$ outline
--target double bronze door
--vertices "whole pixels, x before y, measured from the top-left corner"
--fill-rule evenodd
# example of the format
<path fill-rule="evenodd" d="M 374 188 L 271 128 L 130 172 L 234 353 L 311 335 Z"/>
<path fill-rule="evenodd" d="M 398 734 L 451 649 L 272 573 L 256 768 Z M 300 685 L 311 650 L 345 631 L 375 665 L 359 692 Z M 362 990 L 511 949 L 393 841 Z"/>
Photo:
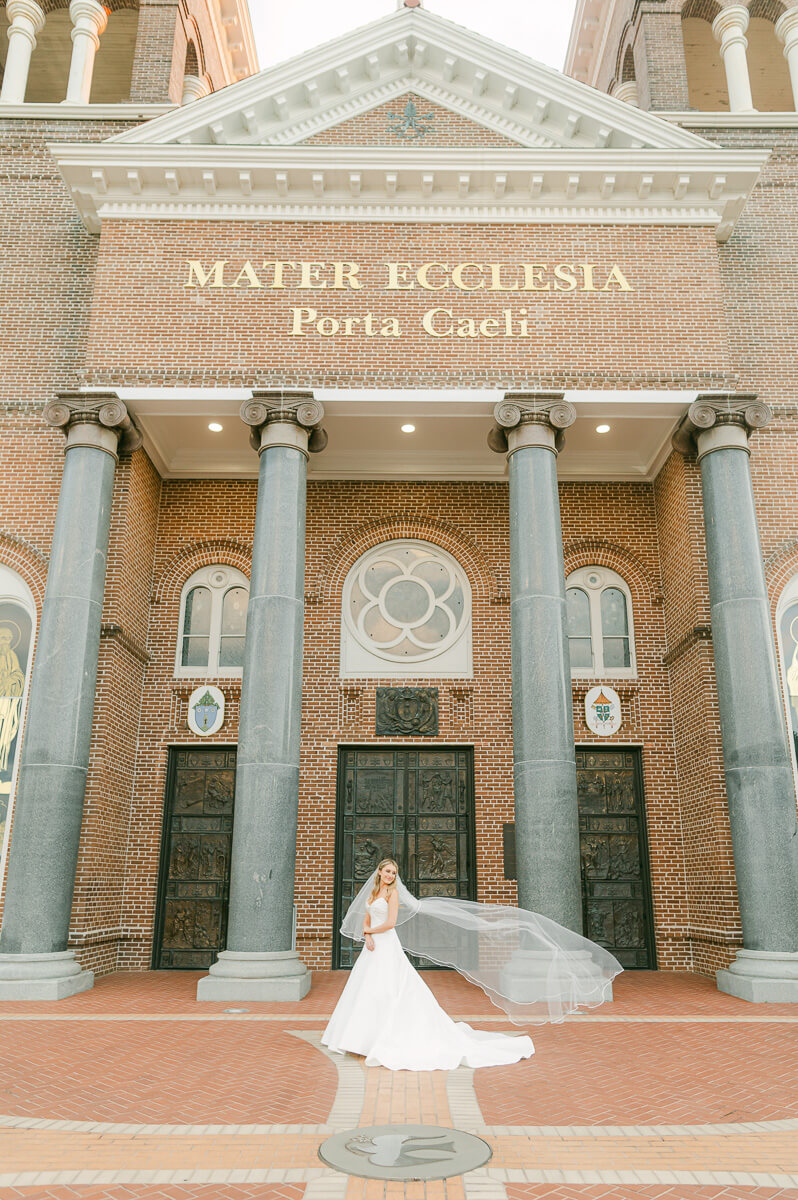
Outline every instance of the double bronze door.
<path fill-rule="evenodd" d="M 169 758 L 153 968 L 206 969 L 213 964 L 226 943 L 236 757 L 236 749 L 227 747 L 188 747 L 170 749 Z"/>
<path fill-rule="evenodd" d="M 470 748 L 355 748 L 339 750 L 335 926 L 336 932 L 349 905 L 382 858 L 391 857 L 398 862 L 404 882 L 415 895 L 443 895 L 475 900 L 476 886 L 474 843 L 473 760 Z M 354 963 L 359 947 L 335 932 L 334 967 L 347 968 Z"/>

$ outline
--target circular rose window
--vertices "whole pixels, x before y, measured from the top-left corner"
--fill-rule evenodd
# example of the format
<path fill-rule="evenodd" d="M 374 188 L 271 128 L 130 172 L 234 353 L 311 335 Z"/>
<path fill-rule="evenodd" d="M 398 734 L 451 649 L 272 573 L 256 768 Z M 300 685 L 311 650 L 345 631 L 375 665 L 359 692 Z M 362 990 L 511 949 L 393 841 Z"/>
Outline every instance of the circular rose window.
<path fill-rule="evenodd" d="M 470 589 L 465 575 L 456 560 L 435 546 L 421 542 L 395 541 L 375 548 L 361 558 L 348 577 L 344 599 L 344 614 L 347 625 L 361 647 L 383 659 L 395 662 L 420 662 L 443 654 L 457 642 L 467 627 L 470 616 Z"/>

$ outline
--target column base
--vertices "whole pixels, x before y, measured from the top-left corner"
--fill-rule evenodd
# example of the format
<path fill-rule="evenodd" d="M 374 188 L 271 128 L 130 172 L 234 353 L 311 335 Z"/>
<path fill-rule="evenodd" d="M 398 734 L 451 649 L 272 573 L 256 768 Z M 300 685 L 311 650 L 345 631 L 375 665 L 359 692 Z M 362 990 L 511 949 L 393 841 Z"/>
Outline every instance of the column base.
<path fill-rule="evenodd" d="M 57 1001 L 92 988 L 94 983 L 94 972 L 82 969 L 77 962 L 73 950 L 42 954 L 0 954 L 0 1001 Z"/>
<path fill-rule="evenodd" d="M 299 1001 L 307 995 L 311 985 L 311 974 L 301 961 L 296 951 L 268 952 L 248 952 L 222 951 L 218 960 L 209 970 L 209 975 L 199 980 L 197 988 L 197 1001 Z"/>
<path fill-rule="evenodd" d="M 716 972 L 717 990 L 743 1000 L 756 1003 L 798 1003 L 798 953 L 743 950 L 737 951 L 737 957 L 730 967 Z"/>

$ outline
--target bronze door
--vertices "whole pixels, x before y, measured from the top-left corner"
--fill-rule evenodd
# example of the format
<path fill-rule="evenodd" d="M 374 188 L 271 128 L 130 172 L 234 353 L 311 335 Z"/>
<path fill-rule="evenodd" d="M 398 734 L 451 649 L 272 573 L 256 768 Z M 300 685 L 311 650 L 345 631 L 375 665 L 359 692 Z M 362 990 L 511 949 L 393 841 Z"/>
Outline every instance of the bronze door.
<path fill-rule="evenodd" d="M 395 857 L 407 886 L 415 895 L 447 895 L 473 900 L 477 891 L 474 852 L 473 757 L 470 749 L 449 747 L 432 749 L 341 748 L 339 752 L 334 967 L 349 968 L 355 960 L 359 947 L 337 933 L 344 912 L 382 857 Z"/>
<path fill-rule="evenodd" d="M 215 747 L 170 748 L 159 886 L 159 900 L 153 963 L 154 968 L 207 969 L 225 946 L 226 936 L 236 757 L 236 749 Z"/>
<path fill-rule="evenodd" d="M 652 921 L 640 754 L 637 750 L 586 748 L 576 752 L 585 936 L 610 949 L 625 968 L 653 969 L 656 965 Z"/>

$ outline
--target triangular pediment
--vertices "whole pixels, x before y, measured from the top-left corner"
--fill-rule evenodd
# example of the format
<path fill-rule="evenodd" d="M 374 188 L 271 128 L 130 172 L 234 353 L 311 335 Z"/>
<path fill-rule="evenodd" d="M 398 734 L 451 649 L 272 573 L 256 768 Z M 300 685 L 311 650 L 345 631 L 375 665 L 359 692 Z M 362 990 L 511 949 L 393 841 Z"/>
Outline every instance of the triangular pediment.
<path fill-rule="evenodd" d="M 722 242 L 729 237 L 769 153 L 722 148 L 657 116 L 613 98 L 419 8 L 405 8 L 286 63 L 267 70 L 99 144 L 68 143 L 50 147 L 87 228 L 96 233 L 104 220 L 142 219 L 383 221 L 710 226 Z M 447 136 L 428 139 L 422 128 L 437 123 Z"/>
<path fill-rule="evenodd" d="M 154 144 L 285 146 L 306 143 L 315 135 L 410 92 L 497 133 L 524 147 L 591 149 L 614 148 L 660 149 L 708 145 L 703 138 L 604 94 L 561 73 L 420 8 L 403 8 L 322 46 L 111 139 L 115 143 Z"/>

